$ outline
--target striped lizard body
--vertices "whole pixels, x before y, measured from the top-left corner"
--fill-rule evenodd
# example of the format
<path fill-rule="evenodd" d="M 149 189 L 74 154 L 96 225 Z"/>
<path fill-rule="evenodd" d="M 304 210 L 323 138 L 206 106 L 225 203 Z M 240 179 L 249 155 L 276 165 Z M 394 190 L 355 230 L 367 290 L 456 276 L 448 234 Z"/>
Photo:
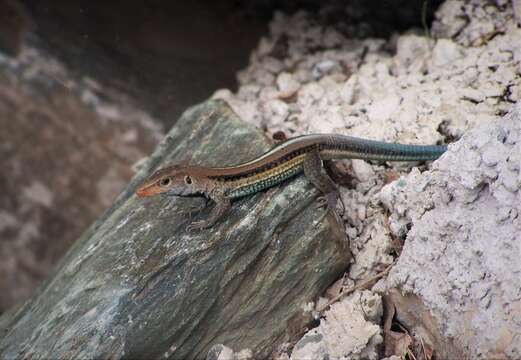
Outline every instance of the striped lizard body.
<path fill-rule="evenodd" d="M 322 160 L 343 159 L 353 159 L 399 161 L 418 161 L 433 160 L 439 157 L 446 150 L 446 146 L 428 145 L 407 145 L 381 142 L 334 134 L 315 134 L 296 137 L 278 145 L 259 157 L 248 162 L 230 167 L 213 168 L 217 174 L 209 177 L 228 184 L 229 190 L 228 195 L 233 199 L 252 194 L 267 189 L 303 172 L 303 164 L 307 153 L 318 150 Z"/>
<path fill-rule="evenodd" d="M 256 193 L 280 183 L 303 172 L 314 185 L 325 194 L 323 203 L 332 209 L 338 200 L 338 192 L 333 182 L 322 170 L 322 160 L 343 159 L 355 159 L 393 161 L 421 161 L 434 160 L 446 151 L 447 147 L 442 145 L 408 145 L 382 142 L 335 134 L 312 134 L 292 138 L 274 147 L 259 157 L 247 162 L 233 166 L 219 167 L 184 166 L 176 165 L 159 170 L 137 189 L 136 194 L 141 197 L 162 194 L 184 196 L 203 195 L 215 201 L 217 205 L 207 221 L 192 224 L 190 228 L 202 228 L 212 226 L 231 205 L 231 200 Z"/>

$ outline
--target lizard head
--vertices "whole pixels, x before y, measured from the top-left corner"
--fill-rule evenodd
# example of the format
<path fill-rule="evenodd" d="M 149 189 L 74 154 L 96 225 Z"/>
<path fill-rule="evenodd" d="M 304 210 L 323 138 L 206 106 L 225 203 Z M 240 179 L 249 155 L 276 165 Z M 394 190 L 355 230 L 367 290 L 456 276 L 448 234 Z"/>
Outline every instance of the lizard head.
<path fill-rule="evenodd" d="M 137 189 L 135 194 L 139 197 L 145 197 L 160 194 L 180 196 L 190 196 L 203 194 L 206 189 L 206 178 L 201 174 L 204 169 L 200 167 L 174 165 L 169 167 L 163 168 L 158 170 L 153 174 L 141 185 Z"/>

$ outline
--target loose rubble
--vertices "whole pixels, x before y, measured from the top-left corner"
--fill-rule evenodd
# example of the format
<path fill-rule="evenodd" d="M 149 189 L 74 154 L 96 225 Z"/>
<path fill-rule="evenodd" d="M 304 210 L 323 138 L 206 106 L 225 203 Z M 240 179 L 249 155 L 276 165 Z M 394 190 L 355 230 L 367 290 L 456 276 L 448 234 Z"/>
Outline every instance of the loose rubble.
<path fill-rule="evenodd" d="M 206 360 L 253 360 L 254 358 L 252 351 L 249 349 L 244 349 L 238 352 L 235 352 L 230 348 L 222 344 L 218 344 L 211 347 L 206 357 Z"/>
<path fill-rule="evenodd" d="M 309 133 L 340 133 L 372 139 L 413 144 L 453 143 L 473 128 L 493 123 L 502 118 L 521 97 L 521 30 L 518 26 L 513 7 L 519 8 L 517 2 L 501 1 L 492 3 L 481 0 L 464 1 L 448 0 L 437 11 L 429 38 L 422 29 L 412 29 L 405 33 L 392 35 L 390 39 L 349 37 L 346 32 L 325 24 L 319 15 L 300 12 L 293 15 L 276 14 L 270 26 L 270 35 L 262 39 L 252 55 L 249 66 L 238 75 L 240 86 L 236 94 L 226 90 L 218 90 L 213 97 L 225 99 L 244 120 L 256 125 L 272 135 L 282 130 L 288 137 Z M 381 189 L 388 183 L 411 171 L 411 165 L 397 164 L 371 164 L 361 161 L 343 161 L 344 175 L 350 177 L 349 186 L 339 188 L 346 210 L 344 214 L 345 228 L 354 260 L 346 277 L 357 282 L 368 278 L 392 263 L 396 253 L 395 242 L 407 235 L 411 219 L 404 220 L 394 217 L 389 226 L 388 215 L 382 205 Z M 434 199 L 418 198 L 419 204 L 403 203 L 388 206 L 400 214 L 409 214 L 415 206 L 429 207 Z M 407 188 L 428 189 L 418 169 L 413 168 Z M 452 170 L 471 169 L 479 164 L 479 153 L 460 162 Z M 511 175 L 497 192 L 507 198 L 516 184 Z M 482 161 L 492 164 L 499 161 L 497 152 L 489 149 L 482 154 Z M 505 210 L 493 218 L 512 219 L 515 213 Z M 446 284 L 448 288 L 463 285 L 454 278 Z M 446 200 L 457 195 L 449 192 L 439 196 Z M 433 298 L 427 305 L 436 306 Z M 465 177 L 462 181 L 476 181 Z"/>
<path fill-rule="evenodd" d="M 368 291 L 361 291 L 353 294 L 347 298 L 333 305 L 326 313 L 319 326 L 307 332 L 301 340 L 296 344 L 291 356 L 291 360 L 310 359 L 378 359 L 378 347 L 383 341 L 379 325 L 383 312 L 381 297 Z"/>

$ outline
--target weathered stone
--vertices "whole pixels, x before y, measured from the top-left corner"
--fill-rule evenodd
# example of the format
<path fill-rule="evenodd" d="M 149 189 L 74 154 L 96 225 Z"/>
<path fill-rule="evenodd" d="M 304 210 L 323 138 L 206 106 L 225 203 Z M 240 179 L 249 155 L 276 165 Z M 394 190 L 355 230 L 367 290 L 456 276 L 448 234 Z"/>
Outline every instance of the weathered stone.
<path fill-rule="evenodd" d="M 308 331 L 296 345 L 291 356 L 291 360 L 312 359 L 322 360 L 335 359 L 355 360 L 364 359 L 375 359 L 379 358 L 378 346 L 383 342 L 380 326 L 376 325 L 380 322 L 383 313 L 381 297 L 368 291 L 357 292 L 337 303 L 333 304 L 325 314 L 318 327 Z"/>
<path fill-rule="evenodd" d="M 211 101 L 188 110 L 113 205 L 75 244 L 56 273 L 33 299 L 7 320 L 0 320 L 0 357 L 7 359 L 23 357 L 114 358 L 157 358 L 166 354 L 172 358 L 202 358 L 213 344 L 224 344 L 235 349 L 251 349 L 257 356 L 266 357 L 276 344 L 287 337 L 286 330 L 302 311 L 301 306 L 315 298 L 345 270 L 349 261 L 344 235 L 330 216 L 317 223 L 323 212 L 314 205 L 319 193 L 305 178 L 300 177 L 281 186 L 236 202 L 227 217 L 210 229 L 188 234 L 185 227 L 193 220 L 208 217 L 209 208 L 190 218 L 186 211 L 203 200 L 158 197 L 139 199 L 132 194 L 134 189 L 155 167 L 188 159 L 192 164 L 211 165 L 231 164 L 254 157 L 267 149 L 266 140 L 253 126 L 245 124 L 222 101 Z"/>
<path fill-rule="evenodd" d="M 449 151 L 433 164 L 433 170 L 421 174 L 416 171 L 385 187 L 380 194 L 380 200 L 391 210 L 390 227 L 397 236 L 410 228 L 401 256 L 389 276 L 389 286 L 399 288 L 392 295 L 396 308 L 396 318 L 413 333 L 425 334 L 424 339 L 430 338 L 435 352 L 441 358 L 504 359 L 519 359 L 521 355 L 521 326 L 519 319 L 521 304 L 521 263 L 518 258 L 521 253 L 521 221 L 519 217 L 521 210 L 521 104 L 517 104 L 501 121 L 480 126 L 467 132 L 462 139 L 449 147 Z"/>

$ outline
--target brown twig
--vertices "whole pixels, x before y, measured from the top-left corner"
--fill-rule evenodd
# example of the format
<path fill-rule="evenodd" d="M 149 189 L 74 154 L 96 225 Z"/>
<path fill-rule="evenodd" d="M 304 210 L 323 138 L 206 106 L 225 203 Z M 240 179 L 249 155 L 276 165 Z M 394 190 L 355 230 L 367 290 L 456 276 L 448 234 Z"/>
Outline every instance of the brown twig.
<path fill-rule="evenodd" d="M 342 292 L 330 300 L 322 310 L 324 310 L 329 307 L 334 303 L 338 301 L 342 298 L 352 293 L 357 290 L 361 289 L 365 289 L 367 287 L 376 280 L 378 280 L 387 274 L 397 261 L 395 261 L 381 272 L 360 283 L 360 284 L 354 286 Z"/>

